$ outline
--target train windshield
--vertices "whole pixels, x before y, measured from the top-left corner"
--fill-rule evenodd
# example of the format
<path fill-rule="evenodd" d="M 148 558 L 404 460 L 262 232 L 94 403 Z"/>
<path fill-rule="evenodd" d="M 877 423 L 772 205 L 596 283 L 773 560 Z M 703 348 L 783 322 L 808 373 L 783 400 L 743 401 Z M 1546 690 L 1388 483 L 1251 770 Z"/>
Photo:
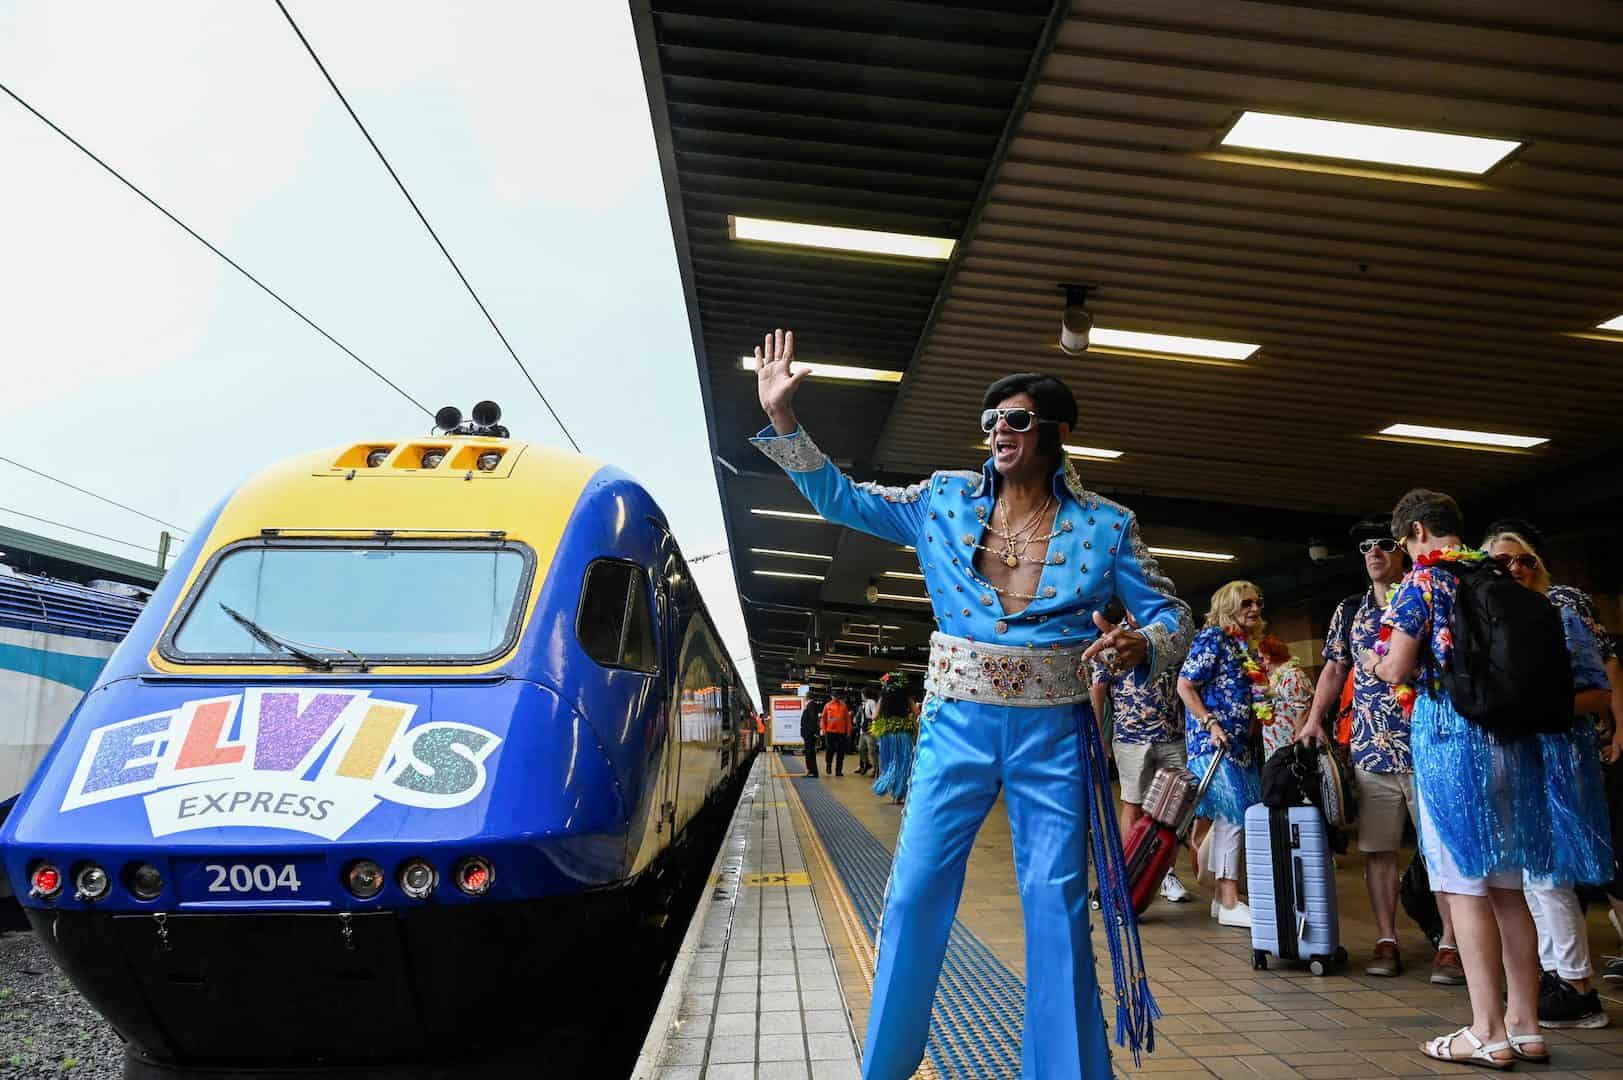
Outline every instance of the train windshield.
<path fill-rule="evenodd" d="M 284 663 L 300 651 L 342 664 L 358 656 L 368 661 L 478 662 L 506 652 L 517 633 L 532 562 L 526 550 L 510 545 L 414 547 L 374 544 L 280 547 L 254 544 L 226 550 L 214 562 L 182 614 L 163 652 L 174 660 Z"/>

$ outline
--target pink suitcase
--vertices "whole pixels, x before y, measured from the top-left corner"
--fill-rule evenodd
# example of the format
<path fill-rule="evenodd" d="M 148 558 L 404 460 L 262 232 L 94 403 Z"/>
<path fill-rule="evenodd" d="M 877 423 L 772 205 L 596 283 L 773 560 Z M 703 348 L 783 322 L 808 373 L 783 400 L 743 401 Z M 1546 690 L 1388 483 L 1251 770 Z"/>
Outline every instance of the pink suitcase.
<path fill-rule="evenodd" d="M 1192 808 L 1198 797 L 1199 782 L 1193 773 L 1184 768 L 1164 768 L 1156 771 L 1142 804 L 1144 813 L 1157 822 L 1175 829 L 1179 826 L 1188 810 Z"/>

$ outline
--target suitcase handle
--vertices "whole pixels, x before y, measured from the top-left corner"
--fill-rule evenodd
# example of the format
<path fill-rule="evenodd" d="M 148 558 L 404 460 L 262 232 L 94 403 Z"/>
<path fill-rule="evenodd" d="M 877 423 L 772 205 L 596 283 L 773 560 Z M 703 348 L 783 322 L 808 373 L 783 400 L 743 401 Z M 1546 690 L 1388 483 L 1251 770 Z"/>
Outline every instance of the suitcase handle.
<path fill-rule="evenodd" d="M 1221 764 L 1227 753 L 1227 747 L 1219 748 L 1216 755 L 1198 784 L 1196 791 L 1184 813 L 1183 818 L 1175 832 L 1177 839 L 1182 842 L 1193 822 L 1195 811 L 1214 779 Z"/>
<path fill-rule="evenodd" d="M 1305 916 L 1306 912 L 1305 881 L 1305 874 L 1303 861 L 1300 857 L 1293 859 L 1293 871 L 1296 906 L 1297 911 Z"/>

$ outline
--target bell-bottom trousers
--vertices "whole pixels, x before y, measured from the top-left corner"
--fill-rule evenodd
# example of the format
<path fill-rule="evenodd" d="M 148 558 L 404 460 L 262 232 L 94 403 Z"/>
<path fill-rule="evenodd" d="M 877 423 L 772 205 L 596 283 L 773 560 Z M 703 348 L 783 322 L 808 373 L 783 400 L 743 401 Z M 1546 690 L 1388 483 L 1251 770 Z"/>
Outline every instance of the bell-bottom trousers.
<path fill-rule="evenodd" d="M 895 852 L 878 939 L 878 957 L 862 1072 L 864 1080 L 906 1080 L 923 1060 L 933 998 L 974 837 L 1002 787 L 1005 797 L 1025 926 L 1027 984 L 1021 1074 L 1029 1080 L 1111 1077 L 1109 1051 L 1090 938 L 1087 863 L 1090 787 L 1078 749 L 1082 730 L 1093 733 L 1091 714 L 1083 704 L 1038 708 L 1006 707 L 932 697 L 922 715 L 914 771 Z"/>

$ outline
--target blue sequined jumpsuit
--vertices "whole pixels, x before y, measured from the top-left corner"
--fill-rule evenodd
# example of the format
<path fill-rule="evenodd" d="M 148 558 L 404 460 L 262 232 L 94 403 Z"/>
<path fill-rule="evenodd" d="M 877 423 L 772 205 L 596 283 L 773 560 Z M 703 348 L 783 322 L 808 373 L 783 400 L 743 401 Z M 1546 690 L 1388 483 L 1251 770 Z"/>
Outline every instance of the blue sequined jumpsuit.
<path fill-rule="evenodd" d="M 934 692 L 923 709 L 913 775 L 886 893 L 862 1074 L 868 1080 L 901 1080 L 912 1075 L 924 1056 L 931 1006 L 974 837 L 1000 790 L 1005 795 L 1026 929 L 1027 991 L 1022 1053 L 1024 1077 L 1056 1080 L 1113 1075 L 1090 937 L 1087 862 L 1091 835 L 1116 983 L 1116 1037 L 1136 1054 L 1152 1047 L 1154 1004 L 1144 977 L 1105 767 L 1083 675 L 1081 700 L 1049 707 L 1004 705 Z M 1191 615 L 1140 539 L 1134 514 L 1083 487 L 1068 463 L 1055 470 L 1052 483 L 1059 507 L 1036 598 L 1019 612 L 1006 611 L 1000 597 L 973 569 L 975 550 L 995 503 L 998 476 L 989 461 L 979 472 L 936 472 L 929 480 L 901 489 L 854 483 L 832 464 L 803 431 L 779 437 L 768 427 L 752 441 L 779 465 L 826 520 L 916 548 L 941 642 L 954 641 L 967 662 L 977 642 L 1071 655 L 1098 635 L 1091 616 L 1116 597 L 1137 618 L 1150 644 L 1149 677 L 1179 665 L 1194 631 Z"/>

